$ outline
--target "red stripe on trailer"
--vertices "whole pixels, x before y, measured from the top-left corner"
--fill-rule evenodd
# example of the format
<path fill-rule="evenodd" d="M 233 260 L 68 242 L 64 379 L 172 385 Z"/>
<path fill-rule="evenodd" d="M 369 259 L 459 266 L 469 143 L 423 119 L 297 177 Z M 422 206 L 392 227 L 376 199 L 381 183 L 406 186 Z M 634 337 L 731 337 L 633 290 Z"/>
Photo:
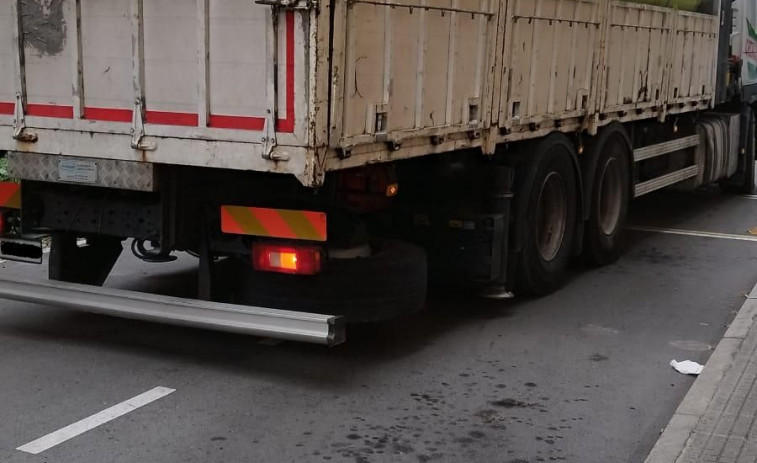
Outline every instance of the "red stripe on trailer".
<path fill-rule="evenodd" d="M 258 117 L 235 116 L 221 115 L 211 115 L 209 119 L 209 127 L 213 128 L 245 130 L 262 131 L 265 127 L 265 119 Z"/>
<path fill-rule="evenodd" d="M 132 122 L 133 115 L 133 111 L 127 109 L 105 108 L 85 107 L 83 118 L 88 120 L 114 122 Z"/>
<path fill-rule="evenodd" d="M 73 119 L 74 115 L 74 110 L 73 106 L 56 105 L 46 104 L 33 104 L 27 104 L 26 115 L 30 116 Z"/>
<path fill-rule="evenodd" d="M 277 122 L 277 130 L 280 132 L 293 133 L 295 129 L 295 15 L 293 11 L 286 11 L 286 55 L 287 59 L 286 70 L 286 111 L 287 115 L 286 119 L 279 119 Z"/>
<path fill-rule="evenodd" d="M 292 10 L 285 13 L 286 31 L 286 39 L 285 98 L 286 118 L 278 118 L 276 130 L 283 133 L 293 133 L 295 129 L 295 74 L 295 14 Z M 265 128 L 265 119 L 260 117 L 219 115 L 210 115 L 208 127 L 215 128 L 260 131 Z M 146 115 L 146 123 L 164 125 L 197 127 L 200 123 L 198 114 L 175 112 L 147 110 Z M 96 121 L 115 122 L 132 122 L 133 111 L 129 109 L 84 107 L 83 119 Z M 74 106 L 27 103 L 26 114 L 29 116 L 74 119 Z M 0 114 L 14 115 L 15 110 L 15 103 L 0 102 Z"/>
<path fill-rule="evenodd" d="M 163 125 L 186 126 L 191 126 L 196 127 L 199 123 L 199 118 L 198 114 L 174 112 L 158 111 L 154 111 L 148 110 L 146 113 L 146 122 L 152 124 Z"/>
<path fill-rule="evenodd" d="M 285 95 L 286 103 L 285 101 L 286 118 L 279 118 L 276 122 L 276 131 L 284 133 L 293 133 L 295 130 L 295 63 L 295 35 L 296 31 L 295 26 L 295 13 L 292 11 L 287 11 L 285 16 L 286 28 L 286 40 Z M 208 126 L 212 128 L 263 131 L 265 127 L 265 119 L 260 117 L 238 116 L 216 115 L 210 115 Z"/>

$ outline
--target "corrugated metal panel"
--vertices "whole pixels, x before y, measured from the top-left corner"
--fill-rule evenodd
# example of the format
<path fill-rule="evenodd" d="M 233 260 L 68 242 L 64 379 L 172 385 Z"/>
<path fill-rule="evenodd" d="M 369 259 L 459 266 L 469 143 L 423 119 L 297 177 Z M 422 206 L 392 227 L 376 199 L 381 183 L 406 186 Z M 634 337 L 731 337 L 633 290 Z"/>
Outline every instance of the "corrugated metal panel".
<path fill-rule="evenodd" d="M 506 98 L 502 103 L 502 119 L 506 121 L 503 126 L 514 129 L 544 122 L 580 117 L 589 114 L 593 83 L 595 79 L 602 20 L 606 3 L 598 0 L 510 0 L 508 5 L 505 48 Z"/>
<path fill-rule="evenodd" d="M 491 0 L 424 0 L 372 1 L 356 0 L 347 8 L 343 94 L 343 124 L 336 132 L 343 147 L 365 142 L 401 140 L 408 134 L 456 132 L 481 128 L 484 112 L 484 84 L 490 76 L 487 65 L 489 47 L 496 39 L 496 13 L 499 2 Z"/>
<path fill-rule="evenodd" d="M 670 9 L 654 8 L 623 1 L 612 3 L 609 17 L 605 72 L 603 85 L 604 95 L 601 112 L 626 111 L 652 107 L 660 110 L 666 97 L 665 83 L 670 71 L 668 67 L 669 61 L 671 38 L 676 19 L 676 12 Z"/>
<path fill-rule="evenodd" d="M 713 98 L 716 60 L 718 41 L 718 23 L 713 16 L 684 12 L 678 12 L 677 16 L 671 61 L 671 72 L 668 93 L 668 105 L 686 105 Z"/>

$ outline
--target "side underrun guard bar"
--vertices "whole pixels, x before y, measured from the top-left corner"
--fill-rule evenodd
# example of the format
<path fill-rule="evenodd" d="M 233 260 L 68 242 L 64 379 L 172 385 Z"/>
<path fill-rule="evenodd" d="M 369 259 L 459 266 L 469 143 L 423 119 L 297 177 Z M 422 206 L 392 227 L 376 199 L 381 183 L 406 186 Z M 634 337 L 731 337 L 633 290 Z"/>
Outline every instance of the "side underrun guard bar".
<path fill-rule="evenodd" d="M 345 328 L 341 317 L 228 304 L 188 299 L 55 281 L 30 281 L 0 278 L 0 298 L 33 303 L 48 304 L 75 310 L 171 324 L 206 328 L 278 339 L 329 345 L 336 345 L 345 341 Z"/>

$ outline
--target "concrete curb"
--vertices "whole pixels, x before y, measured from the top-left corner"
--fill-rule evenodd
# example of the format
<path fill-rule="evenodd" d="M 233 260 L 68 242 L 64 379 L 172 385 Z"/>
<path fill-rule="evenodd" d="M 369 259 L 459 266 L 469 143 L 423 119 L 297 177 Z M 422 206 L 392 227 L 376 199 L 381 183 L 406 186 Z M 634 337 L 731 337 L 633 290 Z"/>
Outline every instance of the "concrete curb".
<path fill-rule="evenodd" d="M 757 284 L 751 292 L 708 361 L 703 372 L 698 378 L 687 394 L 645 461 L 645 463 L 674 463 L 683 452 L 698 423 L 705 413 L 717 390 L 719 384 L 731 367 L 738 351 L 753 325 L 757 312 Z"/>

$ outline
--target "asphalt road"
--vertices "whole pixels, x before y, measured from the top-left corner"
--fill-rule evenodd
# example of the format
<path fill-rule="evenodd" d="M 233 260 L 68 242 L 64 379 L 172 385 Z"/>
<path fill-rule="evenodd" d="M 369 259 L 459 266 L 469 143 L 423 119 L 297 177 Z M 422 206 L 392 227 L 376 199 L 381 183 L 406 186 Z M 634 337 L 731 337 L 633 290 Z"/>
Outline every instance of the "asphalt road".
<path fill-rule="evenodd" d="M 575 266 L 568 286 L 546 299 L 491 302 L 447 294 L 433 296 L 428 311 L 408 321 L 351 330 L 346 344 L 336 348 L 269 342 L 262 339 L 68 312 L 36 305 L 0 301 L 0 460 L 4 462 L 345 462 L 642 462 L 693 381 L 669 368 L 670 359 L 705 361 L 757 278 L 757 242 L 648 232 L 632 232 L 628 253 L 619 263 L 600 270 Z M 666 193 L 652 195 L 634 206 L 633 224 L 696 232 L 713 232 L 745 236 L 757 223 L 757 199 L 723 196 L 714 190 L 690 194 Z M 192 288 L 194 261 L 190 256 L 167 266 L 151 266 L 126 255 L 108 282 L 108 286 L 178 292 Z M 15 448 L 160 386 L 176 391 L 34 456 Z M 22 277 L 43 276 L 41 267 L 3 262 L 1 273 Z"/>

